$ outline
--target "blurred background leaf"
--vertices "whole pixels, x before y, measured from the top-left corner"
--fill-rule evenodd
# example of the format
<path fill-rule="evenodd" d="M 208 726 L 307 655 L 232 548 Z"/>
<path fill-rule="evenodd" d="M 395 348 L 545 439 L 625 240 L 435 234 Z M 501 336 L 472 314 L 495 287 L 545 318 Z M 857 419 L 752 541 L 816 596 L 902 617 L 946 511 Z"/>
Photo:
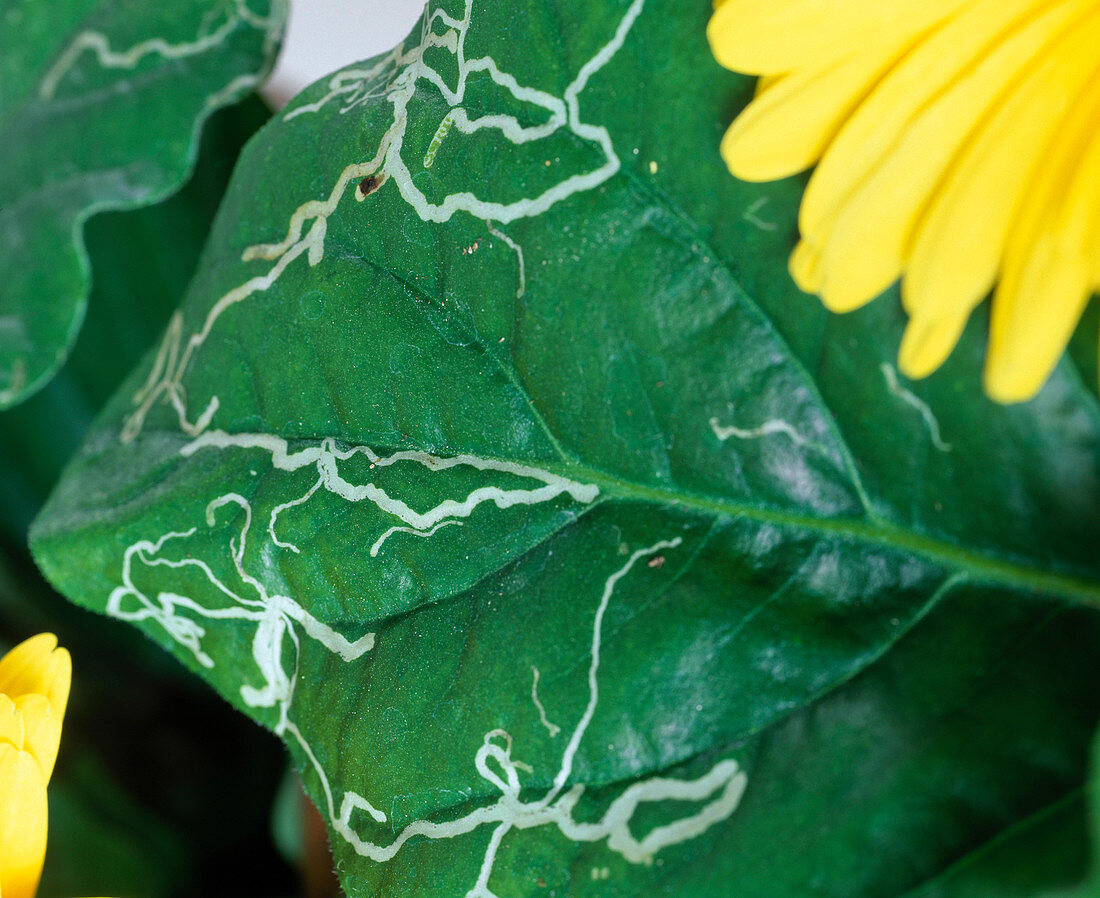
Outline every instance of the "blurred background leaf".
<path fill-rule="evenodd" d="M 13 0 L 0 2 L 0 209 L 0 410 L 23 400 L 50 379 L 70 352 L 84 316 L 90 270 L 81 230 L 89 216 L 108 209 L 134 209 L 163 199 L 178 188 L 194 165 L 202 122 L 214 111 L 242 98 L 259 84 L 273 62 L 285 16 L 283 0 L 168 0 L 154 4 L 133 0 L 52 0 L 47 7 Z M 171 239 L 157 254 L 173 247 Z"/>
<path fill-rule="evenodd" d="M 1093 742 L 1088 785 L 1041 809 L 958 861 L 945 871 L 911 892 L 907 892 L 905 898 L 1057 898 L 1096 898 L 1100 893 L 1100 877 L 1096 862 L 1100 857 L 1100 738 Z"/>

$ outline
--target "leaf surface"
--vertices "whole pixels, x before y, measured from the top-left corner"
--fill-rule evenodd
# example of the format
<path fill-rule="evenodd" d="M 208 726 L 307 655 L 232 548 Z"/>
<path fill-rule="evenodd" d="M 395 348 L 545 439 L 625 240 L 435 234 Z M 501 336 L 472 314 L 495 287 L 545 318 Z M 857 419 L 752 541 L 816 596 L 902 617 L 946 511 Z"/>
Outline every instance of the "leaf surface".
<path fill-rule="evenodd" d="M 181 185 L 194 163 L 200 126 L 212 111 L 237 101 L 255 87 L 273 59 L 284 12 L 279 0 L 176 0 L 153 4 L 125 0 L 61 0 L 39 7 L 13 0 L 0 3 L 0 266 L 0 409 L 14 405 L 41 387 L 63 363 L 81 328 L 89 285 L 89 264 L 81 232 L 86 219 L 97 211 L 131 209 L 159 201 Z"/>
<path fill-rule="evenodd" d="M 971 333 L 943 372 L 922 385 L 903 382 L 893 367 L 902 320 L 894 294 L 847 318 L 830 318 L 787 278 L 800 183 L 740 184 L 724 173 L 716 143 L 752 83 L 717 69 L 704 41 L 707 3 L 529 3 L 435 3 L 405 45 L 307 89 L 246 148 L 188 297 L 155 351 L 116 396 L 36 524 L 34 551 L 47 576 L 78 602 L 134 622 L 288 743 L 329 826 L 338 868 L 348 895 L 883 895 L 905 891 L 1079 786 L 1099 704 L 1089 674 L 1097 646 L 1098 406 L 1072 366 L 1063 366 L 1035 402 L 1005 409 L 986 402 L 979 389 L 980 333 Z"/>

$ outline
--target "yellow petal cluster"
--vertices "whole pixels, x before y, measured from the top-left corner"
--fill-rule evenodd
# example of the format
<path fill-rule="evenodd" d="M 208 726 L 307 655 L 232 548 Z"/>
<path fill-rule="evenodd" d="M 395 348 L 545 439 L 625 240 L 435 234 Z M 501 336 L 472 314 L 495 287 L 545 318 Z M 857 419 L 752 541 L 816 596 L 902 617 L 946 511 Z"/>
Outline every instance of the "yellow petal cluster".
<path fill-rule="evenodd" d="M 1058 360 L 1092 293 L 1100 283 L 1100 0 L 718 0 L 707 32 L 717 60 L 728 68 L 761 76 L 756 97 L 726 132 L 721 153 L 735 176 L 754 181 L 786 177 L 816 164 L 800 208 L 801 239 L 789 262 L 795 281 L 837 312 L 860 307 L 902 276 L 902 300 L 910 319 L 900 349 L 899 366 L 909 377 L 923 377 L 937 368 L 952 350 L 970 314 L 995 285 L 985 373 L 986 393 L 1002 402 L 1022 401 L 1037 393 Z"/>
<path fill-rule="evenodd" d="M 47 804 L 46 789 L 56 758 L 71 679 L 71 661 L 67 650 L 57 647 L 56 637 L 51 634 L 40 634 L 21 643 L 0 659 L 0 898 L 33 898 L 40 877 L 47 841 Z"/>

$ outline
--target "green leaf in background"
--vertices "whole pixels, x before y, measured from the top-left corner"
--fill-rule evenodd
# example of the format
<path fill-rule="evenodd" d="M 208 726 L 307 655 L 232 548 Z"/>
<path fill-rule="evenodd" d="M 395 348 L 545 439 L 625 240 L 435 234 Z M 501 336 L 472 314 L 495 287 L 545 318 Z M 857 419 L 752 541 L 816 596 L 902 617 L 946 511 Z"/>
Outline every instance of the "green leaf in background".
<path fill-rule="evenodd" d="M 728 177 L 716 152 L 720 134 L 753 85 L 716 67 L 703 40 L 710 3 L 466 3 L 444 0 L 399 49 L 312 86 L 247 146 L 200 268 L 162 343 L 116 395 L 35 525 L 34 552 L 47 576 L 76 602 L 133 622 L 287 742 L 328 822 L 341 882 L 350 896 L 691 895 L 892 896 L 920 887 L 1023 821 L 1059 812 L 1083 784 L 1088 742 L 1100 711 L 1093 675 L 1099 642 L 1100 405 L 1068 362 L 1031 404 L 1000 408 L 980 394 L 981 320 L 935 378 L 910 385 L 893 368 L 903 318 L 895 294 L 840 319 L 794 289 L 786 274 L 801 184 L 747 185 Z M 1059 885 L 1079 879 L 1086 859 L 1071 850 L 1041 879 Z"/>
<path fill-rule="evenodd" d="M 1100 740 L 1094 740 L 1088 788 L 1077 791 L 1025 819 L 921 887 L 907 894 L 906 898 L 1040 898 L 1094 898 L 1100 894 L 1100 877 L 1095 858 L 1100 858 L 1097 841 L 1100 836 Z M 1078 885 L 1073 872 L 1086 868 L 1090 844 L 1092 848 L 1093 861 L 1084 882 Z M 1087 807 L 1089 820 L 1088 833 L 1081 823 Z"/>
<path fill-rule="evenodd" d="M 180 186 L 194 162 L 201 123 L 212 111 L 237 101 L 257 85 L 274 58 L 284 12 L 281 0 L 169 0 L 154 4 L 132 0 L 56 0 L 41 9 L 18 0 L 0 1 L 0 306 L 0 409 L 17 403 L 42 386 L 65 360 L 83 321 L 90 267 L 82 238 L 82 225 L 95 211 L 129 209 L 156 202 Z M 161 251 L 172 252 L 170 241 Z"/>

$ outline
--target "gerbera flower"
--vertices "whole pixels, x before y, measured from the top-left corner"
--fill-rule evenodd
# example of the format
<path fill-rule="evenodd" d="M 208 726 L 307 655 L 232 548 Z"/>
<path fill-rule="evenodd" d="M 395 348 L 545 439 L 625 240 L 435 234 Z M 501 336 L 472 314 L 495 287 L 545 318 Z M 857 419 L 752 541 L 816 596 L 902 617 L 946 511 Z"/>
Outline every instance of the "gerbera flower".
<path fill-rule="evenodd" d="M 0 659 L 0 898 L 33 898 L 40 877 L 47 840 L 47 787 L 57 754 L 63 717 L 70 689 L 71 663 L 67 650 L 57 647 L 56 637 L 51 634 L 41 634 L 21 643 Z"/>
<path fill-rule="evenodd" d="M 803 197 L 799 220 L 801 239 L 790 260 L 791 273 L 802 289 L 819 294 L 827 307 L 838 312 L 858 308 L 902 276 L 902 300 L 910 319 L 900 347 L 899 368 L 910 377 L 923 377 L 939 367 L 956 343 L 971 312 L 995 285 L 985 372 L 985 391 L 1000 402 L 1023 401 L 1036 393 L 1056 364 L 1100 277 L 1100 1 L 1085 0 L 718 0 L 707 32 L 717 60 L 730 69 L 762 75 L 756 97 L 730 127 L 720 149 L 733 174 L 745 180 L 771 180 L 817 165 Z"/>

